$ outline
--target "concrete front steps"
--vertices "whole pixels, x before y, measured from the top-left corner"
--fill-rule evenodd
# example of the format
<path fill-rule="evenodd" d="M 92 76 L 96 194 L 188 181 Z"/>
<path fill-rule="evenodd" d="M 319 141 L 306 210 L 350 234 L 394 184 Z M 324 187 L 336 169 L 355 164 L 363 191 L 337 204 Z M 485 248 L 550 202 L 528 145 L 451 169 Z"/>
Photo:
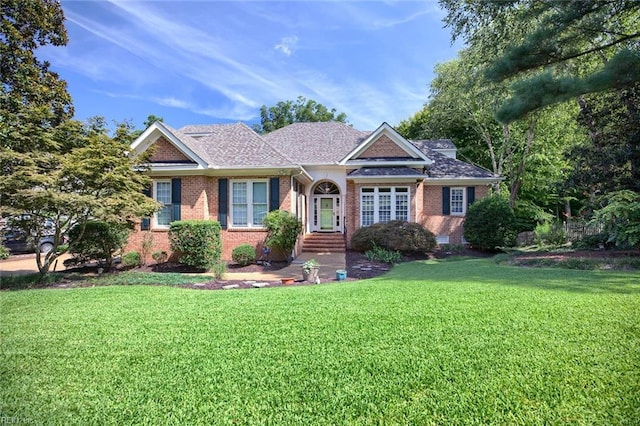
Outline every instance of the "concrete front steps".
<path fill-rule="evenodd" d="M 341 253 L 346 252 L 346 242 L 343 234 L 339 233 L 311 233 L 304 236 L 302 252 L 327 253 Z"/>

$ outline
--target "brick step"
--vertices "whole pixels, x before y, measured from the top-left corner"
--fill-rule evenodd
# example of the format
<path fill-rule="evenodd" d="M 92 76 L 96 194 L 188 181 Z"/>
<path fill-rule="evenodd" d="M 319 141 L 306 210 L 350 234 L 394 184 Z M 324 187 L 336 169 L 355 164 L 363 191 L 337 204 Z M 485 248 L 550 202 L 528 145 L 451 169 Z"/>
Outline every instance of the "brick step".
<path fill-rule="evenodd" d="M 305 252 L 346 252 L 346 247 L 343 234 L 312 233 L 305 236 L 302 251 Z"/>

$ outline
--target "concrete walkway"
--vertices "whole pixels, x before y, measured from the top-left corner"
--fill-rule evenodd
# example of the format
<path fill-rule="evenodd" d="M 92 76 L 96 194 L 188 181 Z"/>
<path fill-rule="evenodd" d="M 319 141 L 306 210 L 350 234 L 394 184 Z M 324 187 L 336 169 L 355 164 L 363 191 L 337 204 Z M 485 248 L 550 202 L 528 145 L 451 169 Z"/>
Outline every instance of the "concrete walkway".
<path fill-rule="evenodd" d="M 247 273 L 227 273 L 223 276 L 225 280 L 249 280 L 272 281 L 280 280 L 284 278 L 292 277 L 296 280 L 302 280 L 302 264 L 311 259 L 315 259 L 319 264 L 319 277 L 323 280 L 331 280 L 336 278 L 336 270 L 345 269 L 346 265 L 346 253 L 325 253 L 303 253 L 285 268 L 275 271 Z M 37 273 L 38 271 L 35 258 L 35 254 L 13 255 L 8 259 L 0 261 L 0 277 L 19 274 Z M 63 261 L 70 255 L 64 255 L 57 259 L 55 271 L 64 271 Z M 50 271 L 54 272 L 54 266 L 53 264 Z"/>
<path fill-rule="evenodd" d="M 309 253 L 303 252 L 289 265 L 279 270 L 266 272 L 246 273 L 226 273 L 223 279 L 230 280 L 263 280 L 268 281 L 279 280 L 283 278 L 293 278 L 296 280 L 302 280 L 302 267 L 303 263 L 311 259 L 316 260 L 319 264 L 319 278 L 322 280 L 331 280 L 336 278 L 336 270 L 344 270 L 346 267 L 346 253 L 330 253 L 326 252 L 316 253 Z"/>

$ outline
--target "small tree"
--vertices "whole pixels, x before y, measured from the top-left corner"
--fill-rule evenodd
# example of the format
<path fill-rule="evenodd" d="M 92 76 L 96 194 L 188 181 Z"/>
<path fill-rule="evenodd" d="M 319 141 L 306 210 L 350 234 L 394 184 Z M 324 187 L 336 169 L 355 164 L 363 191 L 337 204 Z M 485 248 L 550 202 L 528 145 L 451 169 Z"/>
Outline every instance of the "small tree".
<path fill-rule="evenodd" d="M 263 222 L 267 230 L 267 237 L 265 243 L 267 247 L 280 253 L 284 258 L 289 259 L 294 248 L 297 240 L 302 231 L 302 222 L 290 213 L 282 210 L 275 210 L 268 213 L 265 217 Z"/>
<path fill-rule="evenodd" d="M 178 254 L 180 263 L 197 268 L 208 269 L 212 267 L 220 261 L 222 245 L 220 233 L 221 229 L 220 223 L 216 221 L 204 220 L 186 220 L 184 221 L 175 221 L 170 224 L 169 237 L 172 250 Z"/>
<path fill-rule="evenodd" d="M 75 256 L 79 261 L 84 262 L 95 260 L 108 266 L 111 265 L 114 254 L 126 244 L 129 234 L 129 229 L 121 224 L 115 224 L 99 221 L 91 221 L 74 226 L 69 234 L 69 252 Z"/>
<path fill-rule="evenodd" d="M 507 199 L 499 194 L 492 194 L 477 201 L 470 206 L 467 212 L 464 224 L 464 237 L 470 244 L 477 248 L 487 250 L 495 250 L 500 247 L 509 247 L 514 245 L 517 232 L 515 215 Z"/>

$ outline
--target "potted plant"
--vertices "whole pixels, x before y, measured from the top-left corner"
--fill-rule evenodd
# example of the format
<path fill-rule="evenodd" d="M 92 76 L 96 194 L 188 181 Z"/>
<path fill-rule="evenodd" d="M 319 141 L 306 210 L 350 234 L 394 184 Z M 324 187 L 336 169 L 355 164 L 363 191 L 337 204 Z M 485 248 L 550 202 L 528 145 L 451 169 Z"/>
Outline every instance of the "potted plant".
<path fill-rule="evenodd" d="M 315 259 L 311 259 L 303 263 L 302 267 L 303 275 L 303 280 L 310 282 L 319 282 L 319 263 Z"/>

